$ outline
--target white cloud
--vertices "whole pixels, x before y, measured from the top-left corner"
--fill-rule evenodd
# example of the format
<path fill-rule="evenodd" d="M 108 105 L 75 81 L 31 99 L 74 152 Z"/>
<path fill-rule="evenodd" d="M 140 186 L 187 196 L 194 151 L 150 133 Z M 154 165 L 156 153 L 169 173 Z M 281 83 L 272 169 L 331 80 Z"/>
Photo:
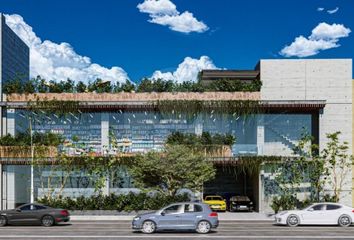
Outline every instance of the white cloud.
<path fill-rule="evenodd" d="M 152 76 L 151 79 L 158 79 L 160 78 L 164 80 L 172 80 L 176 82 L 181 83 L 185 81 L 190 81 L 194 82 L 197 81 L 197 77 L 199 72 L 204 69 L 218 69 L 214 64 L 212 60 L 207 56 L 201 56 L 200 59 L 195 59 L 190 57 L 186 57 L 183 62 L 179 64 L 178 68 L 173 72 L 167 72 L 155 71 Z"/>
<path fill-rule="evenodd" d="M 167 26 L 172 30 L 185 33 L 194 32 L 203 32 L 207 30 L 208 28 L 204 23 L 199 21 L 194 18 L 193 14 L 187 11 L 179 15 L 167 15 L 155 17 L 148 21 L 150 21 L 150 22 L 162 25 Z"/>
<path fill-rule="evenodd" d="M 60 81 L 69 78 L 75 81 L 80 81 L 87 82 L 96 80 L 97 77 L 107 81 L 116 82 L 125 82 L 128 77 L 127 73 L 122 68 L 118 67 L 106 68 L 95 63 L 92 63 L 89 57 L 79 55 L 69 43 L 55 43 L 49 40 L 42 41 L 34 32 L 31 26 L 28 25 L 20 15 L 15 14 L 11 15 L 6 15 L 6 22 L 9 26 L 30 48 L 30 75 L 33 77 L 40 75 L 46 79 Z"/>
<path fill-rule="evenodd" d="M 158 0 L 160 1 L 154 0 L 145 0 L 144 2 L 137 5 L 137 7 L 142 13 L 146 13 L 154 15 L 173 15 L 178 14 L 178 12 L 176 8 L 176 5 L 169 0 Z"/>
<path fill-rule="evenodd" d="M 339 9 L 339 7 L 335 7 L 337 8 L 331 10 L 327 10 L 328 15 L 329 14 L 332 14 L 336 13 Z"/>
<path fill-rule="evenodd" d="M 187 11 L 182 13 L 178 12 L 175 4 L 169 0 L 145 0 L 144 2 L 136 5 L 140 12 L 144 13 L 148 13 L 150 17 L 149 22 L 165 26 L 168 26 L 171 30 L 185 33 L 196 32 L 201 33 L 206 31 L 210 28 L 203 22 L 196 19 L 193 15 L 194 14 Z"/>
<path fill-rule="evenodd" d="M 317 11 L 322 12 L 320 11 L 324 11 L 324 8 L 323 7 L 319 7 L 318 6 Z"/>
<path fill-rule="evenodd" d="M 308 37 L 300 36 L 295 38 L 294 42 L 289 45 L 284 47 L 280 52 L 280 54 L 286 57 L 294 57 L 292 56 L 301 57 L 305 57 L 312 56 L 317 54 L 321 51 L 341 46 L 338 43 L 339 39 L 344 37 L 348 37 L 351 31 L 350 29 L 341 24 L 334 24 L 330 25 L 326 23 L 320 23 L 313 29 L 311 35 Z"/>
<path fill-rule="evenodd" d="M 347 29 L 343 24 L 334 24 L 330 25 L 326 23 L 322 22 L 323 23 L 318 24 L 312 31 L 311 37 L 309 38 L 314 39 L 335 40 L 344 37 L 348 37 L 351 31 L 348 27 Z"/>

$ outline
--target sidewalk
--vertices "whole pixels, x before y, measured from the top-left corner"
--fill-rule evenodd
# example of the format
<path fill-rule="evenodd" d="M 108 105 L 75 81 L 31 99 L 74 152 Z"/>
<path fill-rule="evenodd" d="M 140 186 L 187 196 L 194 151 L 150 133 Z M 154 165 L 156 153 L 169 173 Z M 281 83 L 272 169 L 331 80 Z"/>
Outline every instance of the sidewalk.
<path fill-rule="evenodd" d="M 227 212 L 225 213 L 218 213 L 219 217 L 219 220 L 224 221 L 273 221 L 274 217 L 266 214 L 254 212 Z M 136 215 L 71 215 L 71 220 L 76 221 L 88 221 L 92 220 L 111 221 L 131 221 L 134 217 Z"/>

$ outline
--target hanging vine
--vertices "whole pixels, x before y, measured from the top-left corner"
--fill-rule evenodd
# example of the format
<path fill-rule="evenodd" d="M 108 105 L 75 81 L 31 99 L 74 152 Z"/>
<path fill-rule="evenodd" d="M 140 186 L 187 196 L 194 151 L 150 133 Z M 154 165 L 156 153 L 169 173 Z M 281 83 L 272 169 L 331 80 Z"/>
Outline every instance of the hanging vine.
<path fill-rule="evenodd" d="M 172 111 L 176 113 L 186 113 L 190 115 L 211 111 L 221 114 L 230 113 L 230 114 L 247 115 L 258 113 L 261 111 L 260 102 L 255 100 L 160 100 L 156 102 L 156 108 L 162 113 L 171 113 Z"/>
<path fill-rule="evenodd" d="M 286 157 L 276 156 L 255 156 L 249 155 L 251 156 L 241 156 L 237 157 L 234 159 L 219 161 L 214 161 L 214 164 L 220 166 L 224 168 L 232 169 L 235 173 L 236 175 L 241 174 L 247 174 L 251 175 L 258 174 L 262 169 L 267 168 L 268 171 L 274 171 L 278 168 L 279 164 L 289 160 L 290 159 Z"/>
<path fill-rule="evenodd" d="M 38 98 L 34 101 L 28 101 L 27 106 L 28 110 L 35 113 L 39 113 L 43 112 L 61 115 L 64 115 L 69 112 L 74 112 L 78 110 L 80 106 L 80 105 L 79 101 L 65 100 L 66 101 L 54 99 L 50 100 L 46 99 L 46 98 L 42 100 Z"/>

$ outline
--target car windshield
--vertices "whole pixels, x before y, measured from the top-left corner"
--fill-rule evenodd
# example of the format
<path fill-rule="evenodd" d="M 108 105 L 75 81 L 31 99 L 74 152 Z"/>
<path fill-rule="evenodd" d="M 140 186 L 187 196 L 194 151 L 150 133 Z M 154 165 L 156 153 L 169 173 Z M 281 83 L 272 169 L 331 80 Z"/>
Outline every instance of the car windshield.
<path fill-rule="evenodd" d="M 220 197 L 216 196 L 212 197 L 206 197 L 206 200 L 224 200 Z"/>

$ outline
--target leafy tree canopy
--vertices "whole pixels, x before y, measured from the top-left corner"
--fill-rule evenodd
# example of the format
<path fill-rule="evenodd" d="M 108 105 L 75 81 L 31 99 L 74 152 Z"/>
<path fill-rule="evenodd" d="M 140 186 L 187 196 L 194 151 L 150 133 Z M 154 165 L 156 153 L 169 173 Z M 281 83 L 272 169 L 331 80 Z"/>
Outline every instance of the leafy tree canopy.
<path fill-rule="evenodd" d="M 170 145 L 172 146 L 167 146 L 163 152 L 152 151 L 137 157 L 134 164 L 130 165 L 130 171 L 137 187 L 148 190 L 156 190 L 171 196 L 175 196 L 179 189 L 186 188 L 196 191 L 201 191 L 204 182 L 211 180 L 215 177 L 215 169 L 212 163 L 205 158 L 202 153 L 191 151 L 188 147 L 181 145 Z"/>

